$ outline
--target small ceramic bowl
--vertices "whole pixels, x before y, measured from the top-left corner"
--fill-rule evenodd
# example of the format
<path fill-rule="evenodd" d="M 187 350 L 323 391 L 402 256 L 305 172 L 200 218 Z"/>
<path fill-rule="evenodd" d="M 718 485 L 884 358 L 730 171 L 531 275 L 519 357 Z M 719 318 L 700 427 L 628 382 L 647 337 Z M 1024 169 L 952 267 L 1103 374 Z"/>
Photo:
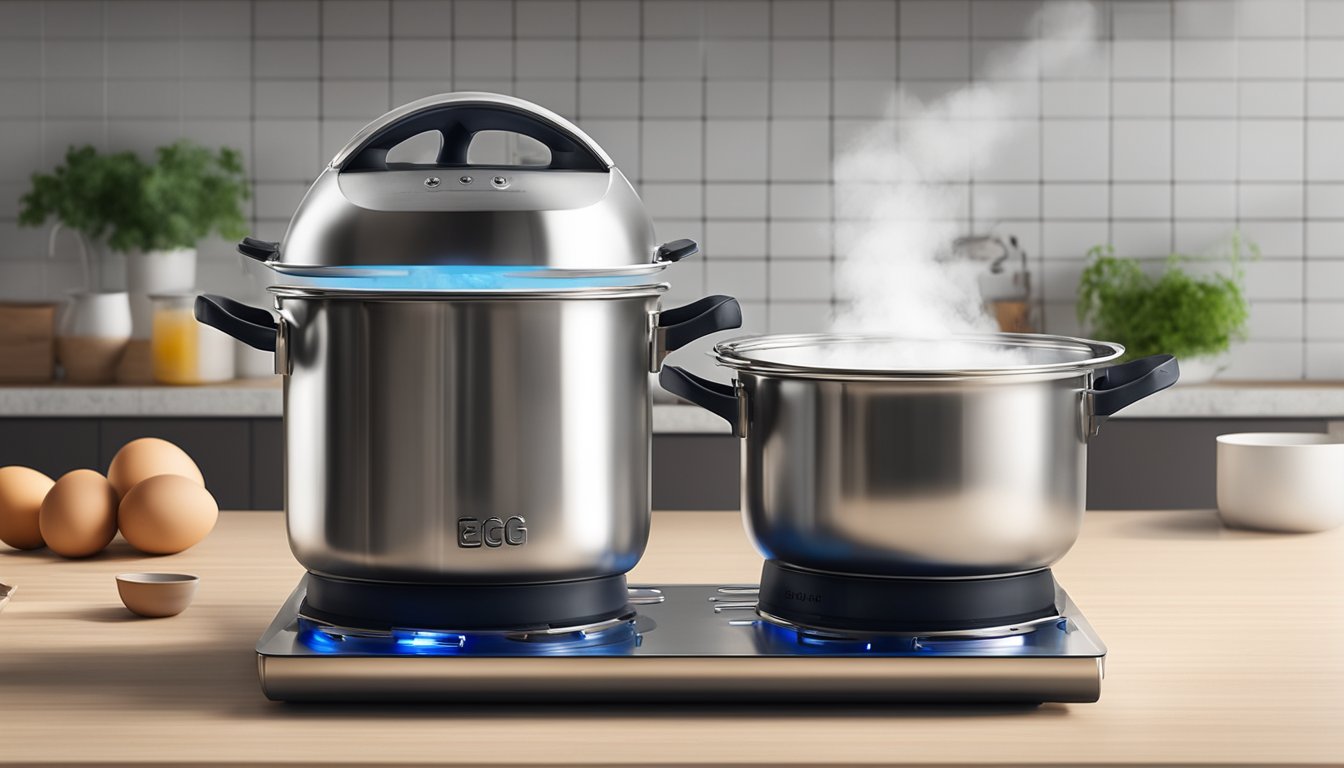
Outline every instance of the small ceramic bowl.
<path fill-rule="evenodd" d="M 1217 502 L 1219 514 L 1224 523 L 1232 527 L 1299 533 L 1324 531 L 1344 524 L 1344 435 L 1317 433 L 1240 433 L 1217 436 Z"/>
<path fill-rule="evenodd" d="M 177 615 L 189 606 L 199 586 L 199 577 L 187 574 L 153 573 L 126 573 L 115 576 L 120 598 L 127 608 L 137 615 L 149 618 L 159 618 Z"/>

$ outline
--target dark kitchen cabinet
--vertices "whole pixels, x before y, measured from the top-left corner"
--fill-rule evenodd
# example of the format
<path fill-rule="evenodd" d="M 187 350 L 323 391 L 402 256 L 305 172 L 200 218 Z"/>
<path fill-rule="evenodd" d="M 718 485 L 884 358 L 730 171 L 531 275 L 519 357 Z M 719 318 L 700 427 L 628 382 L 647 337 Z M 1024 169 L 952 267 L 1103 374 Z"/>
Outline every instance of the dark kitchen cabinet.
<path fill-rule="evenodd" d="M 104 471 L 119 446 L 136 437 L 156 436 L 178 443 L 195 458 L 222 509 L 280 509 L 283 503 L 283 430 L 280 418 L 43 418 L 0 418 L 0 465 L 17 464 L 31 466 L 54 477 L 81 466 Z M 1210 508 L 1215 505 L 1215 435 L 1243 431 L 1325 431 L 1322 419 L 1112 419 L 1090 446 L 1088 474 L 1088 508 L 1097 510 L 1118 509 Z M 652 492 L 654 509 L 736 509 L 739 504 L 739 440 L 720 434 L 658 434 L 654 436 Z"/>

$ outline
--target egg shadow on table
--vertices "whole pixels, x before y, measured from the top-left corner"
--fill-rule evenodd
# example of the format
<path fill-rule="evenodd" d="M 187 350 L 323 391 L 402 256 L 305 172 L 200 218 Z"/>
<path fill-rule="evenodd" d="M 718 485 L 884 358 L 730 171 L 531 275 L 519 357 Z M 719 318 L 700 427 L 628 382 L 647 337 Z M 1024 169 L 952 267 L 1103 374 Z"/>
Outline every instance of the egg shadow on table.
<path fill-rule="evenodd" d="M 137 560 L 153 560 L 158 556 L 146 554 L 135 549 L 123 539 L 117 538 L 102 551 L 86 557 L 68 558 L 57 553 L 46 547 L 29 550 L 18 550 L 14 549 L 0 550 L 0 555 L 23 557 L 33 559 L 43 559 L 55 562 L 69 561 L 76 562 L 115 562 Z"/>

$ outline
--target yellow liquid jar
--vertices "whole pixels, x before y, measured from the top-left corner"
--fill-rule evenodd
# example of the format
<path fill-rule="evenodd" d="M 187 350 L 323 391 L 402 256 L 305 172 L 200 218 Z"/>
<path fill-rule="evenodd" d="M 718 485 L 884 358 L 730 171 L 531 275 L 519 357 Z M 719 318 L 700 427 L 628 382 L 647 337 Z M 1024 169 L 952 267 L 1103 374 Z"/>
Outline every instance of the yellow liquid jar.
<path fill-rule="evenodd" d="M 234 375 L 234 342 L 227 335 L 197 322 L 194 316 L 194 294 L 153 295 L 151 354 L 153 377 L 157 383 L 180 385 L 202 384 L 232 379 Z"/>

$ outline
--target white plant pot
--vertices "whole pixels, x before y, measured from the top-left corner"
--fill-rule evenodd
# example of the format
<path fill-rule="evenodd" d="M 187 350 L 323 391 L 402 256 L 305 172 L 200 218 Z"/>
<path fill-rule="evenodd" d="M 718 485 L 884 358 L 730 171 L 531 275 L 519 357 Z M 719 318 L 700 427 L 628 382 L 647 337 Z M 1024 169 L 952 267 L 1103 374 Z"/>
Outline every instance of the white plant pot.
<path fill-rule="evenodd" d="M 1178 362 L 1180 373 L 1178 384 L 1200 384 L 1210 382 L 1229 365 L 1225 355 L 1180 358 Z"/>
<path fill-rule="evenodd" d="M 131 251 L 126 254 L 127 291 L 130 295 L 132 323 L 131 338 L 148 340 L 152 334 L 152 306 L 149 296 L 153 294 L 183 293 L 194 290 L 196 282 L 197 251 L 193 248 L 179 248 L 169 250 Z"/>

